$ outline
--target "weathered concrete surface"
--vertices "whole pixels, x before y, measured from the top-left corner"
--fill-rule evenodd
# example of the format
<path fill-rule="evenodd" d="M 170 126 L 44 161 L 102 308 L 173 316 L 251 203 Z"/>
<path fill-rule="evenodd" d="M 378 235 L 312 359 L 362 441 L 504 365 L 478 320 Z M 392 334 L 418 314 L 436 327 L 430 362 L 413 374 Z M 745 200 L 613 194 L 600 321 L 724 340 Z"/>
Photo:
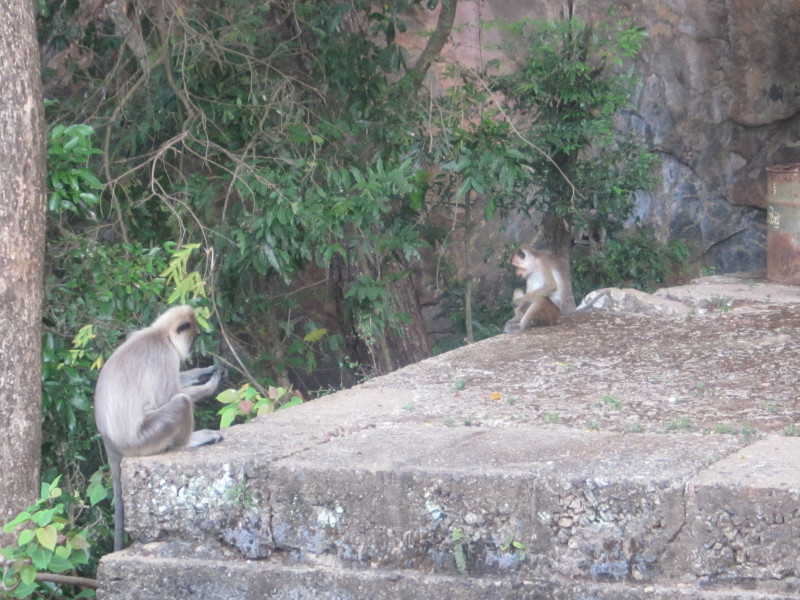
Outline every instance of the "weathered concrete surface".
<path fill-rule="evenodd" d="M 597 310 L 568 316 L 551 328 L 491 339 L 414 365 L 346 391 L 228 430 L 222 445 L 124 462 L 127 527 L 134 541 L 132 548 L 102 559 L 100 599 L 189 598 L 370 598 L 743 599 L 792 598 L 800 594 L 800 438 L 792 437 L 798 417 L 797 371 L 800 366 L 800 290 L 731 278 L 707 280 L 658 294 L 691 306 L 687 313 L 655 318 Z"/>

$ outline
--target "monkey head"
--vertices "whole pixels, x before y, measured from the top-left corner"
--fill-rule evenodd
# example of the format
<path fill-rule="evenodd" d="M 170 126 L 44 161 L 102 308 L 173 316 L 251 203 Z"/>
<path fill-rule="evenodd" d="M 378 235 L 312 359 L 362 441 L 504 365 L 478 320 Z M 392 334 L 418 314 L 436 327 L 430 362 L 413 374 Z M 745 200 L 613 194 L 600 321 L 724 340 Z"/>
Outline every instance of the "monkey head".
<path fill-rule="evenodd" d="M 198 326 L 194 310 L 193 308 L 187 305 L 181 305 L 169 309 L 158 318 L 151 327 L 157 328 L 168 331 L 169 339 L 182 361 L 188 358 L 191 353 L 194 341 L 198 334 Z"/>
<path fill-rule="evenodd" d="M 516 276 L 523 279 L 528 279 L 532 269 L 533 255 L 524 249 L 520 249 L 513 254 L 510 260 L 511 265 L 514 267 Z"/>

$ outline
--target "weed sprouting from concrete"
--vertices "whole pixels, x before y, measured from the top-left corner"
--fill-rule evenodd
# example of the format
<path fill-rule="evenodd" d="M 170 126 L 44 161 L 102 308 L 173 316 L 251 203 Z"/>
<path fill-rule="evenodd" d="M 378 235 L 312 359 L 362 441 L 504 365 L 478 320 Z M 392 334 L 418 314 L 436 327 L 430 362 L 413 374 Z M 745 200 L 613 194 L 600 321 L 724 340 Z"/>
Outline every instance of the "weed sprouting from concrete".
<path fill-rule="evenodd" d="M 460 377 L 457 377 L 452 380 L 450 388 L 452 393 L 456 393 L 464 389 L 467 384 L 466 380 Z"/>
<path fill-rule="evenodd" d="M 254 502 L 254 498 L 251 491 L 247 485 L 246 481 L 242 481 L 228 489 L 226 494 L 227 500 L 248 509 L 252 508 Z"/>
<path fill-rule="evenodd" d="M 781 434 L 788 437 L 800 437 L 800 427 L 793 423 L 781 430 Z"/>
<path fill-rule="evenodd" d="M 546 413 L 544 417 L 545 422 L 551 424 L 556 424 L 560 423 L 561 419 L 559 413 Z"/>
<path fill-rule="evenodd" d="M 721 312 L 729 312 L 731 309 L 731 302 L 730 298 L 724 297 L 718 297 L 713 299 L 714 307 Z"/>
<path fill-rule="evenodd" d="M 670 433 L 681 431 L 692 431 L 693 426 L 690 420 L 686 417 L 682 417 L 676 421 L 673 421 L 667 424 L 665 428 L 665 432 Z"/>
<path fill-rule="evenodd" d="M 501 545 L 499 548 L 505 552 L 512 550 L 520 563 L 524 561 L 526 557 L 526 546 L 522 543 L 515 540 L 516 535 L 512 533 L 509 536 L 505 544 Z"/>
<path fill-rule="evenodd" d="M 728 424 L 720 423 L 714 426 L 713 432 L 719 434 L 737 434 L 738 430 L 734 427 Z"/>
<path fill-rule="evenodd" d="M 468 575 L 466 558 L 465 543 L 467 536 L 459 529 L 455 529 L 450 536 L 453 543 L 453 550 L 456 567 L 461 575 L 465 577 Z"/>

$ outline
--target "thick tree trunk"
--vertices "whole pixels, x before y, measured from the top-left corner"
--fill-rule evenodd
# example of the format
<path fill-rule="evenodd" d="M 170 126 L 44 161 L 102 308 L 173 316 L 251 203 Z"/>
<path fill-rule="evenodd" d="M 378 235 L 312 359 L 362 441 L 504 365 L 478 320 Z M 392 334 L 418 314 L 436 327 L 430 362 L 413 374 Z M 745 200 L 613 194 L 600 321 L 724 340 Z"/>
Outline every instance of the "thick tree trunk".
<path fill-rule="evenodd" d="M 570 261 L 571 241 L 571 221 L 548 210 L 543 216 L 541 228 L 542 232 L 537 248 L 551 252 L 556 258 L 564 271 L 568 289 L 565 295 L 564 304 L 561 311 L 570 312 L 576 308 L 572 294 Z"/>
<path fill-rule="evenodd" d="M 0 422 L 4 425 L 0 438 L 0 522 L 5 523 L 38 498 L 40 480 L 41 408 L 41 315 L 45 220 L 45 150 L 38 46 L 35 32 L 34 3 L 29 0 L 0 0 L 0 106 Z M 0 536 L 0 545 L 10 542 L 10 536 Z"/>
<path fill-rule="evenodd" d="M 392 331 L 387 332 L 386 338 L 391 358 L 392 368 L 396 369 L 422 360 L 432 355 L 431 345 L 427 337 L 418 294 L 412 277 L 406 277 L 391 284 L 390 289 L 397 309 L 408 315 L 410 320 L 404 325 L 399 333 Z M 397 270 L 405 270 L 407 265 L 396 265 Z"/>
<path fill-rule="evenodd" d="M 363 365 L 370 365 L 372 361 L 370 350 L 361 338 L 353 321 L 352 316 L 345 308 L 346 303 L 345 295 L 354 278 L 353 270 L 341 256 L 335 255 L 332 259 L 329 271 L 329 293 L 336 311 L 338 328 L 344 339 L 345 345 L 344 352 L 348 361 Z"/>

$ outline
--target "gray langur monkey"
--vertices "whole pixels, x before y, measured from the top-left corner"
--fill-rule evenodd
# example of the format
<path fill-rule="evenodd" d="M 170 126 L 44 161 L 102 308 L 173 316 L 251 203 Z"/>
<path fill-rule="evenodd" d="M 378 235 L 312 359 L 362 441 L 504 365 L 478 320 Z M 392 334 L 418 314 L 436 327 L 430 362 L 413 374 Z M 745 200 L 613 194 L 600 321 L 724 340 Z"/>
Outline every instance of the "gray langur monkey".
<path fill-rule="evenodd" d="M 564 292 L 566 288 L 564 274 L 551 255 L 545 252 L 536 252 L 523 248 L 514 253 L 510 260 L 517 276 L 526 280 L 526 290 L 516 289 L 513 294 L 512 301 L 516 314 L 505 324 L 504 333 L 513 333 L 534 326 L 554 324 L 560 316 Z"/>
<path fill-rule="evenodd" d="M 122 549 L 124 518 L 121 482 L 121 461 L 123 457 L 150 455 L 167 450 L 212 444 L 223 440 L 218 432 L 210 430 L 194 431 L 193 403 L 212 394 L 225 374 L 224 368 L 216 365 L 180 372 L 181 362 L 189 356 L 199 329 L 193 308 L 184 305 L 171 308 L 158 317 L 152 325 L 134 333 L 113 352 L 100 371 L 94 395 L 95 420 L 107 453 L 112 477 L 115 504 L 114 527 L 114 551 Z"/>

